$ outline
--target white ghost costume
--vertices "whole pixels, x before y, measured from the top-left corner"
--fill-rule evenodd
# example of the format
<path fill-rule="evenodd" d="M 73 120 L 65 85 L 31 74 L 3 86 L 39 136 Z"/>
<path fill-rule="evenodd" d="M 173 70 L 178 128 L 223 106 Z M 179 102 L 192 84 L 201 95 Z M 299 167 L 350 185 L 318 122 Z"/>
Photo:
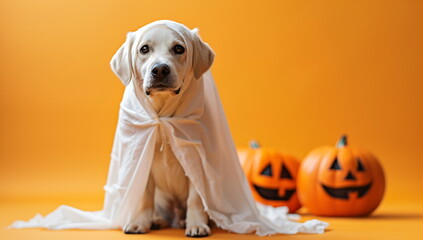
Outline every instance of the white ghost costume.
<path fill-rule="evenodd" d="M 147 184 L 156 146 L 156 138 L 160 135 L 164 139 L 165 149 L 173 152 L 201 198 L 209 217 L 221 228 L 236 233 L 255 233 L 261 236 L 279 233 L 292 234 L 300 232 L 307 233 L 323 233 L 328 224 L 317 220 L 311 220 L 304 223 L 289 221 L 286 208 L 257 207 L 251 193 L 249 185 L 241 167 L 212 75 L 208 70 L 200 79 L 195 79 L 192 68 L 186 76 L 179 95 L 167 102 L 159 114 L 154 111 L 145 93 L 135 86 L 133 63 L 126 68 L 117 70 L 112 62 L 112 68 L 125 84 L 132 80 L 126 87 L 120 109 L 107 182 L 105 186 L 105 199 L 102 211 L 90 212 L 67 206 L 61 206 L 44 217 L 38 214 L 29 221 L 17 221 L 12 224 L 11 228 L 30 228 L 39 227 L 51 229 L 120 229 L 131 221 L 139 206 Z M 158 26 L 170 28 L 181 36 L 185 43 L 188 61 L 192 61 L 192 53 L 195 47 L 192 43 L 193 35 L 198 33 L 194 30 L 190 30 L 183 25 L 170 21 L 156 21 L 132 33 L 131 42 L 127 39 L 119 51 L 123 62 L 135 63 L 139 45 L 139 39 L 146 30 Z M 128 79 L 122 79 L 123 74 Z"/>

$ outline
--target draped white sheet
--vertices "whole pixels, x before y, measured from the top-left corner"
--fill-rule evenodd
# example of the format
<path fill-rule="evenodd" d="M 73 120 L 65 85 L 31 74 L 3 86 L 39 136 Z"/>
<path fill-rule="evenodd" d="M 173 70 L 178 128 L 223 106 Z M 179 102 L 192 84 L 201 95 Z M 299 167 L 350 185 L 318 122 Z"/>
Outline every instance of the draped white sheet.
<path fill-rule="evenodd" d="M 40 227 L 52 229 L 109 229 L 122 228 L 131 218 L 136 211 L 143 196 L 154 156 L 156 138 L 160 133 L 165 139 L 166 147 L 173 152 L 198 192 L 211 219 L 215 221 L 219 227 L 237 233 L 255 233 L 260 236 L 281 233 L 292 234 L 300 232 L 309 233 L 322 233 L 329 224 L 316 220 L 301 223 L 288 220 L 286 209 L 276 209 L 269 207 L 257 207 L 239 162 L 235 146 L 233 142 L 212 75 L 208 70 L 198 81 L 191 74 L 184 82 L 180 94 L 174 99 L 166 103 L 159 115 L 153 111 L 146 95 L 136 87 L 134 81 L 126 87 L 121 105 L 112 153 L 107 183 L 105 187 L 105 200 L 103 210 L 95 212 L 87 212 L 64 205 L 44 217 L 38 215 L 28 221 L 17 221 L 12 224 L 11 228 L 21 228 Z M 187 52 L 192 51 L 192 45 L 188 44 L 191 40 L 184 31 L 191 31 L 183 25 L 169 21 L 158 21 L 142 28 L 135 33 L 142 35 L 145 29 L 159 25 L 163 25 L 180 33 L 187 45 Z"/>

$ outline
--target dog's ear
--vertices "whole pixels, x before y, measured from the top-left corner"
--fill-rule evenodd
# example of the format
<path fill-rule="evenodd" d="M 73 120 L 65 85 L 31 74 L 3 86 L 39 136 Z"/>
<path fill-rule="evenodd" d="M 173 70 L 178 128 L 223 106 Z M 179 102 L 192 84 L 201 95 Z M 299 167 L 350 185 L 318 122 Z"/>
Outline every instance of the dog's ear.
<path fill-rule="evenodd" d="M 127 37 L 125 42 L 119 49 L 112 58 L 110 64 L 113 71 L 119 78 L 126 87 L 130 82 L 132 77 L 133 72 L 132 67 L 132 55 L 131 51 L 134 40 L 134 33 L 130 31 L 127 35 Z"/>
<path fill-rule="evenodd" d="M 204 73 L 210 68 L 213 62 L 215 54 L 214 53 L 207 43 L 203 42 L 199 35 L 198 34 L 198 29 L 196 28 L 191 31 L 191 32 L 193 40 L 193 66 L 194 78 L 199 79 L 202 75 Z"/>

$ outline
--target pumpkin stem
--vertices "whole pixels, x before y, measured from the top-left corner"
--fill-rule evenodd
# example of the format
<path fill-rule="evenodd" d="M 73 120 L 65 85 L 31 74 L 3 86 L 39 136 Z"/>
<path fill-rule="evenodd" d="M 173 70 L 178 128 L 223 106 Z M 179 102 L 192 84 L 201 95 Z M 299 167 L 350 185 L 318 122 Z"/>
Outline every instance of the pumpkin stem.
<path fill-rule="evenodd" d="M 259 143 L 257 143 L 259 142 L 255 140 L 251 140 L 249 143 L 251 149 L 259 149 L 261 147 Z"/>
<path fill-rule="evenodd" d="M 340 139 L 338 141 L 336 147 L 339 148 L 347 146 L 347 135 L 342 135 Z"/>

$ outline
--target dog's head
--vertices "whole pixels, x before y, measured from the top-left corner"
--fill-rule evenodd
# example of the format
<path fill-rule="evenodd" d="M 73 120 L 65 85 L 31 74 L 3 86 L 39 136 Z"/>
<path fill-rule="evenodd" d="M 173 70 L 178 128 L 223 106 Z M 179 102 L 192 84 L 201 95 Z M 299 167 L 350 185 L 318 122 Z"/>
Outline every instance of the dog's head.
<path fill-rule="evenodd" d="M 173 94 L 179 94 L 185 80 L 192 77 L 199 79 L 210 67 L 214 58 L 214 53 L 206 43 L 202 41 L 198 34 L 196 29 L 191 30 L 181 24 L 170 21 L 158 21 L 145 26 L 137 31 L 128 33 L 126 41 L 116 53 L 111 60 L 111 67 L 115 74 L 120 78 L 124 85 L 128 85 L 132 79 L 137 87 L 142 88 L 143 92 L 151 97 L 156 93 L 163 92 Z"/>

